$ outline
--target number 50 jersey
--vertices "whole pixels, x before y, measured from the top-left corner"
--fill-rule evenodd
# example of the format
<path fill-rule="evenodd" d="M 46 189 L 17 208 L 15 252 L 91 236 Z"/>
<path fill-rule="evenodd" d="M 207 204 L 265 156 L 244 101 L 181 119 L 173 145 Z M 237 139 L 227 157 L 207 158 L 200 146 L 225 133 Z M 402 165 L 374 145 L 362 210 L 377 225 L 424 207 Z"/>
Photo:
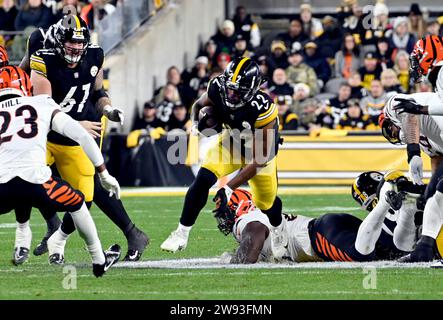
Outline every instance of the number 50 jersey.
<path fill-rule="evenodd" d="M 39 50 L 31 56 L 30 61 L 31 70 L 47 78 L 51 84 L 52 90 L 52 97 L 56 103 L 58 103 L 64 112 L 68 114 L 74 119 L 78 121 L 87 120 L 88 108 L 95 108 L 92 103 L 90 98 L 93 92 L 96 79 L 98 72 L 102 68 L 104 60 L 104 54 L 102 48 L 92 45 L 88 47 L 85 55 L 75 68 L 69 68 L 64 60 L 58 55 L 54 49 L 45 49 Z M 78 144 L 70 139 L 51 131 L 48 137 L 48 141 L 58 144 L 72 146 Z"/>

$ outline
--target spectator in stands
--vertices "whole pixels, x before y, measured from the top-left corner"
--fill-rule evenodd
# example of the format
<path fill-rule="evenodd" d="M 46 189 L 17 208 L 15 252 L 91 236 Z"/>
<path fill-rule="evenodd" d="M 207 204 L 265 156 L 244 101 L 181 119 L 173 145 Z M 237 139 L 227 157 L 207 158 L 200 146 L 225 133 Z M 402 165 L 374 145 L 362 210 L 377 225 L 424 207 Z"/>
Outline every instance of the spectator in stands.
<path fill-rule="evenodd" d="M 233 20 L 235 28 L 238 34 L 241 34 L 246 41 L 248 46 L 255 48 L 259 46 L 261 41 L 261 37 L 259 28 L 257 24 L 253 21 L 250 14 L 248 14 L 244 6 L 237 6 L 235 14 Z"/>
<path fill-rule="evenodd" d="M 303 43 L 309 40 L 308 36 L 303 32 L 303 27 L 302 22 L 299 18 L 295 18 L 290 21 L 290 24 L 289 29 L 287 32 L 279 33 L 275 39 L 280 40 L 284 42 L 286 47 L 290 50 L 294 49 L 292 48 L 293 44 L 298 42 L 299 43 Z"/>
<path fill-rule="evenodd" d="M 115 6 L 109 3 L 106 3 L 105 0 L 90 0 L 90 4 L 84 7 L 81 12 L 81 16 L 91 30 L 95 30 L 95 24 L 102 19 L 107 16 L 112 14 L 115 10 Z"/>
<path fill-rule="evenodd" d="M 317 76 L 319 84 L 319 88 L 322 88 L 324 84 L 328 81 L 331 75 L 331 68 L 325 57 L 321 56 L 317 51 L 317 44 L 311 41 L 304 45 L 305 51 L 305 55 L 304 60 L 306 64 L 313 68 Z"/>
<path fill-rule="evenodd" d="M 172 114 L 168 122 L 167 127 L 167 131 L 170 131 L 176 129 L 187 131 L 190 129 L 191 125 L 189 118 L 189 117 L 186 106 L 179 100 L 180 101 L 175 102 L 175 103 L 172 109 Z"/>
<path fill-rule="evenodd" d="M 289 66 L 287 52 L 286 54 L 287 49 L 283 41 L 279 40 L 274 40 L 271 45 L 271 55 L 269 58 L 270 73 L 274 73 L 273 72 L 276 68 L 280 68 L 285 69 Z"/>
<path fill-rule="evenodd" d="M 397 17 L 394 21 L 394 31 L 391 36 L 389 40 L 390 42 L 390 46 L 398 51 L 400 50 L 404 50 L 411 54 L 413 49 L 416 42 L 416 39 L 412 33 L 408 32 L 408 17 Z"/>
<path fill-rule="evenodd" d="M 374 123 L 378 123 L 378 118 L 387 100 L 387 96 L 384 90 L 380 80 L 372 80 L 370 88 L 369 95 L 361 100 L 361 106 L 365 113 L 371 117 L 371 121 Z"/>
<path fill-rule="evenodd" d="M 257 63 L 264 78 L 267 79 L 270 77 L 270 70 L 268 58 L 266 55 L 262 55 L 257 58 Z"/>
<path fill-rule="evenodd" d="M 380 65 L 379 65 L 374 52 L 367 52 L 364 57 L 364 64 L 359 70 L 360 75 L 362 80 L 362 86 L 368 90 L 369 90 L 371 86 L 371 82 L 375 79 L 380 79 L 380 77 L 382 69 Z"/>
<path fill-rule="evenodd" d="M 435 35 L 440 35 L 440 25 L 438 21 L 439 20 L 434 19 L 428 21 L 426 30 L 426 34 Z"/>
<path fill-rule="evenodd" d="M 290 97 L 280 95 L 276 97 L 275 102 L 278 108 L 279 124 L 279 130 L 298 130 L 298 116 L 289 109 L 292 102 L 292 98 Z"/>
<path fill-rule="evenodd" d="M 347 83 L 350 85 L 351 89 L 351 98 L 361 99 L 363 97 L 367 95 L 367 91 L 362 85 L 361 76 L 359 72 L 353 72 L 349 78 L 348 79 Z"/>
<path fill-rule="evenodd" d="M 318 125 L 317 122 L 317 117 L 321 112 L 323 108 L 320 101 L 315 98 L 311 98 L 306 100 L 301 104 L 301 108 L 299 120 L 299 126 L 303 127 L 306 130 L 310 130 L 314 128 L 320 128 L 322 123 L 320 120 Z M 332 117 L 331 120 L 332 123 Z"/>
<path fill-rule="evenodd" d="M 217 46 L 214 40 L 210 39 L 205 45 L 203 50 L 200 50 L 198 56 L 206 56 L 208 59 L 208 69 L 210 70 L 217 65 L 217 59 L 218 53 Z"/>
<path fill-rule="evenodd" d="M 221 52 L 217 57 L 217 68 L 218 68 L 223 72 L 231 60 L 230 54 L 229 54 L 225 52 Z M 213 72 L 215 71 L 213 70 L 212 70 Z"/>
<path fill-rule="evenodd" d="M 338 96 L 334 98 L 330 99 L 326 101 L 326 105 L 330 108 L 327 110 L 329 114 L 331 114 L 334 119 L 334 123 L 337 125 L 340 119 L 346 111 L 348 103 L 348 102 L 351 98 L 351 89 L 350 85 L 345 82 L 341 84 L 339 89 Z"/>
<path fill-rule="evenodd" d="M 254 53 L 253 51 L 248 49 L 248 43 L 242 34 L 239 34 L 236 36 L 236 40 L 233 52 L 231 56 L 231 60 L 234 60 L 235 58 L 242 57 L 251 57 L 255 54 Z"/>
<path fill-rule="evenodd" d="M 393 51 L 389 44 L 389 40 L 386 37 L 382 37 L 377 39 L 377 49 L 375 55 L 379 63 L 383 70 L 388 68 L 392 68 L 394 64 L 392 60 L 392 55 Z"/>
<path fill-rule="evenodd" d="M 394 70 L 397 74 L 400 84 L 402 87 L 404 92 L 408 93 L 410 88 L 409 87 L 409 72 L 410 66 L 409 55 L 407 52 L 403 51 L 399 51 L 396 56 L 395 61 Z"/>
<path fill-rule="evenodd" d="M 58 21 L 63 18 L 66 13 L 65 11 L 64 13 L 64 8 L 67 6 L 73 6 L 76 10 L 76 12 L 80 14 L 84 5 L 80 0 L 63 0 L 58 3 L 57 8 L 56 19 L 54 20 Z"/>
<path fill-rule="evenodd" d="M 176 86 L 169 82 L 165 87 L 163 91 L 163 98 L 156 106 L 157 111 L 156 116 L 160 122 L 162 128 L 166 128 L 172 113 L 173 108 L 176 102 L 180 100 L 179 94 Z"/>
<path fill-rule="evenodd" d="M 321 22 L 319 19 L 312 17 L 312 9 L 311 5 L 306 3 L 302 3 L 300 6 L 300 14 L 303 25 L 303 30 L 307 37 L 312 40 L 316 39 L 319 36 L 323 33 L 323 27 Z"/>
<path fill-rule="evenodd" d="M 294 88 L 293 100 L 291 108 L 292 111 L 299 115 L 301 113 L 301 109 L 304 101 L 309 98 L 310 94 L 310 91 L 309 86 L 303 83 L 297 83 L 299 84 L 295 84 L 293 90 Z"/>
<path fill-rule="evenodd" d="M 184 71 L 182 76 L 184 84 L 190 89 L 190 96 L 191 94 L 190 100 L 193 100 L 197 98 L 198 91 L 201 83 L 208 83 L 209 81 L 208 62 L 208 58 L 205 56 L 199 56 L 195 61 L 194 66 L 190 72 Z"/>
<path fill-rule="evenodd" d="M 415 3 L 412 3 L 409 11 L 408 20 L 408 31 L 414 35 L 415 39 L 419 39 L 423 37 L 425 35 L 426 29 L 426 23 L 420 8 L 419 4 Z"/>
<path fill-rule="evenodd" d="M 370 116 L 363 113 L 360 107 L 358 99 L 351 99 L 348 103 L 347 111 L 343 115 L 339 121 L 338 125 L 336 127 L 337 129 L 352 130 L 365 130 L 371 123 Z"/>
<path fill-rule="evenodd" d="M 336 19 L 329 15 L 326 15 L 322 20 L 323 28 L 323 32 L 315 41 L 318 47 L 319 54 L 324 57 L 329 61 L 333 59 L 337 51 L 339 51 L 342 45 L 343 37 L 343 33 L 341 28 Z"/>
<path fill-rule="evenodd" d="M 184 83 L 181 76 L 180 71 L 176 66 L 172 66 L 168 68 L 166 75 L 167 83 L 171 83 L 171 84 L 175 85 L 178 90 L 180 99 L 186 106 L 190 107 L 191 104 L 194 98 L 194 94 L 187 83 Z M 154 99 L 155 103 L 160 103 L 163 99 L 165 86 L 158 88 L 154 93 Z"/>
<path fill-rule="evenodd" d="M 226 53 L 231 54 L 235 45 L 236 37 L 235 32 L 235 28 L 234 23 L 230 20 L 225 20 L 222 25 L 219 31 L 213 36 L 211 38 L 216 44 L 219 52 L 224 52 Z"/>
<path fill-rule="evenodd" d="M 272 83 L 269 88 L 268 91 L 270 95 L 273 99 L 277 97 L 278 96 L 287 96 L 291 97 L 294 93 L 294 89 L 287 81 L 287 79 L 286 74 L 284 70 L 280 68 L 278 68 L 274 70 L 273 74 Z"/>
<path fill-rule="evenodd" d="M 53 16 L 51 10 L 42 3 L 42 0 L 27 0 L 23 8 L 24 9 L 19 10 L 18 14 L 15 20 L 15 29 L 18 31 L 22 31 L 29 27 L 44 28 L 48 28 L 53 22 L 54 17 Z"/>
<path fill-rule="evenodd" d="M 144 105 L 143 113 L 141 118 L 136 119 L 136 120 L 133 126 L 132 131 L 135 130 L 152 128 L 156 128 L 161 126 L 161 122 L 157 119 L 156 114 L 157 111 L 154 103 L 152 102 L 146 102 Z"/>
<path fill-rule="evenodd" d="M 363 25 L 362 17 L 363 17 L 362 7 L 358 4 L 357 0 L 344 0 L 341 6 L 337 8 L 337 17 L 345 32 L 349 33 L 353 35 L 356 41 L 359 45 L 361 42 L 361 35 L 364 35 L 365 29 Z"/>
<path fill-rule="evenodd" d="M 385 92 L 386 92 L 388 98 L 393 95 L 397 93 L 404 93 L 403 89 L 401 86 L 396 73 L 393 69 L 385 69 L 381 74 L 381 82 Z"/>
<path fill-rule="evenodd" d="M 288 83 L 292 85 L 299 83 L 303 83 L 309 86 L 310 92 L 312 96 L 319 92 L 318 88 L 317 77 L 314 69 L 309 66 L 303 62 L 303 56 L 302 51 L 301 44 L 296 42 L 293 47 L 294 47 L 291 51 L 290 55 L 288 58 L 290 65 L 286 70 L 286 74 L 288 79 Z"/>
<path fill-rule="evenodd" d="M 389 23 L 389 10 L 387 6 L 384 2 L 379 0 L 374 6 L 372 12 L 373 16 L 371 28 L 366 28 L 364 34 L 362 41 L 363 45 L 371 45 L 375 46 L 377 42 L 378 38 L 385 37 L 389 37 L 392 32 L 392 27 Z"/>
<path fill-rule="evenodd" d="M 335 54 L 335 76 L 339 78 L 343 78 L 348 79 L 353 72 L 358 71 L 361 63 L 360 56 L 360 50 L 359 46 L 355 44 L 355 39 L 351 33 L 346 33 L 343 39 L 343 44 L 341 50 Z"/>
<path fill-rule="evenodd" d="M 15 5 L 14 0 L 3 0 L 0 10 L 0 30 L 7 31 L 14 31 L 15 29 L 15 20 L 18 13 L 18 11 Z M 7 42 L 11 37 L 9 36 L 4 38 Z"/>

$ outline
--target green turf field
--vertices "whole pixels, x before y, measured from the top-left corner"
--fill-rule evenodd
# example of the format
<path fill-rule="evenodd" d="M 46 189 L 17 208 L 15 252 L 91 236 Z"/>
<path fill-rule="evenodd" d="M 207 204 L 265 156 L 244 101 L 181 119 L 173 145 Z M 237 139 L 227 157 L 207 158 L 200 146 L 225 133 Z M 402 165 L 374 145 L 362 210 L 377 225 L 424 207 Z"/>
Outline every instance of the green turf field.
<path fill-rule="evenodd" d="M 65 254 L 66 264 L 75 266 L 77 274 L 76 289 L 66 290 L 63 286 L 71 268 L 56 267 L 47 265 L 47 256 L 31 258 L 24 266 L 16 267 L 10 263 L 15 233 L 14 216 L 9 214 L 0 217 L 0 299 L 428 299 L 442 299 L 443 271 L 426 268 L 376 268 L 376 289 L 364 289 L 363 284 L 366 275 L 362 267 L 349 269 L 321 269 L 317 268 L 289 269 L 274 268 L 270 269 L 139 269 L 113 268 L 100 279 L 94 278 L 89 264 L 90 258 L 77 232 L 69 239 Z M 182 205 L 182 197 L 128 197 L 123 200 L 135 223 L 147 231 L 151 238 L 151 244 L 143 256 L 143 260 L 213 257 L 234 249 L 235 243 L 231 236 L 226 237 L 218 231 L 208 205 L 202 213 L 192 232 L 187 250 L 176 254 L 163 253 L 159 248 L 160 244 L 176 226 Z M 285 212 L 315 216 L 327 212 L 347 212 L 362 216 L 363 211 L 357 209 L 352 199 L 346 195 L 282 196 Z M 107 247 L 114 242 L 120 243 L 125 254 L 127 244 L 122 234 L 103 214 L 94 209 L 93 214 L 103 246 Z M 39 213 L 35 212 L 31 221 L 34 247 L 44 233 L 45 225 Z"/>

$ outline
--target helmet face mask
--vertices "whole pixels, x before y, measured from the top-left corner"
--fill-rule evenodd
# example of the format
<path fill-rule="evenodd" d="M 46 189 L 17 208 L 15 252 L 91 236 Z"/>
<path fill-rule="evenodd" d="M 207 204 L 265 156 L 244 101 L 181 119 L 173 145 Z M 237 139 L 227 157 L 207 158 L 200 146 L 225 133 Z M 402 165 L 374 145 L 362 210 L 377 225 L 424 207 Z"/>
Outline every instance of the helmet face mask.
<path fill-rule="evenodd" d="M 382 113 L 379 118 L 379 125 L 381 128 L 382 134 L 385 138 L 387 140 L 392 144 L 397 145 L 403 144 L 401 138 L 401 128 L 396 125 L 392 120 L 387 117 Z"/>
<path fill-rule="evenodd" d="M 259 89 L 262 81 L 260 69 L 255 62 L 248 58 L 237 58 L 237 59 L 229 63 L 223 74 L 221 87 L 222 89 L 222 97 L 226 105 L 230 108 L 234 110 L 244 106 L 247 102 L 251 101 L 256 93 Z"/>
<path fill-rule="evenodd" d="M 74 19 L 76 23 L 73 25 L 70 23 L 65 23 L 65 19 L 61 19 L 54 27 L 53 36 L 54 45 L 57 52 L 68 64 L 74 64 L 79 63 L 86 52 L 90 41 L 90 34 L 86 24 L 82 19 L 76 16 L 72 16 L 71 19 Z"/>

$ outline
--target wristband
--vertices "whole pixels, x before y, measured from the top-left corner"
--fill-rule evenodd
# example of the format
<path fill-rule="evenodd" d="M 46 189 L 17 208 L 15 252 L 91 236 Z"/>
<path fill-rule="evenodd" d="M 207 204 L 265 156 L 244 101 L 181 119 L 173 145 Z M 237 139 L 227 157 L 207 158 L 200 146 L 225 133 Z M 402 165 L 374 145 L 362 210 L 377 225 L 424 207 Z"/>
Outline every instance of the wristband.
<path fill-rule="evenodd" d="M 419 144 L 415 143 L 410 143 L 412 144 L 408 144 L 407 146 L 408 164 L 414 156 L 419 156 L 420 158 L 420 148 Z"/>

